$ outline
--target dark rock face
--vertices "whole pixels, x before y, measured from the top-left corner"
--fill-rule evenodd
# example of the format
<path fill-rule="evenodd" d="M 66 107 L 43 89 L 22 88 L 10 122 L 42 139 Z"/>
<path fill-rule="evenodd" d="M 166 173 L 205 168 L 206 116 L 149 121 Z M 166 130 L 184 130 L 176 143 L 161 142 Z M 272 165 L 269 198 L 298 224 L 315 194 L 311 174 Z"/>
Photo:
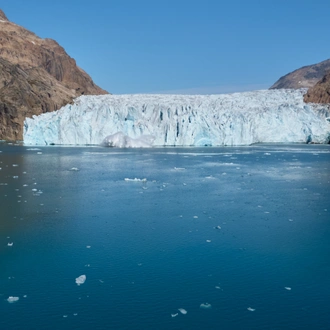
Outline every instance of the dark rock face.
<path fill-rule="evenodd" d="M 329 73 L 324 76 L 314 87 L 310 88 L 304 96 L 304 100 L 305 102 L 318 103 L 326 104 L 326 103 L 330 104 L 330 70 Z"/>
<path fill-rule="evenodd" d="M 58 109 L 65 104 L 71 103 L 73 99 L 83 94 L 92 95 L 107 94 L 107 92 L 94 84 L 90 76 L 76 65 L 76 63 L 57 42 L 51 39 L 41 39 L 33 33 L 9 21 L 0 9 L 0 139 L 11 140 L 22 140 L 24 118 Z"/>
<path fill-rule="evenodd" d="M 330 72 L 330 59 L 324 61 L 317 64 L 306 66 L 296 70 L 280 78 L 275 84 L 270 87 L 270 89 L 288 89 L 309 88 L 314 87 L 316 83 L 322 79 L 327 72 Z"/>

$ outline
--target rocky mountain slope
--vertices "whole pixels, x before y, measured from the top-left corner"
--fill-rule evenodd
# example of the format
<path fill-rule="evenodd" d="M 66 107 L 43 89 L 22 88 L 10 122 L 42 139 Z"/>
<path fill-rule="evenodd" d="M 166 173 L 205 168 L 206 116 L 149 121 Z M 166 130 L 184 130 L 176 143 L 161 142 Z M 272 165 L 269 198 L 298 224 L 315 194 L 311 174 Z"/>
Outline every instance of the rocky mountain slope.
<path fill-rule="evenodd" d="M 11 140 L 22 140 L 24 118 L 59 109 L 81 95 L 92 95 L 107 94 L 108 92 L 95 85 L 90 76 L 75 64 L 76 63 L 57 42 L 51 39 L 42 39 L 24 28 L 9 21 L 4 13 L 0 9 L 0 139 Z"/>
<path fill-rule="evenodd" d="M 313 87 L 317 83 L 330 71 L 330 59 L 321 62 L 313 65 L 305 66 L 290 73 L 282 77 L 269 88 L 271 89 L 292 89 L 305 88 L 309 88 Z"/>
<path fill-rule="evenodd" d="M 330 70 L 329 73 L 324 76 L 315 86 L 310 88 L 304 96 L 304 101 L 307 102 L 317 103 L 321 103 L 325 104 L 326 103 L 330 104 Z"/>

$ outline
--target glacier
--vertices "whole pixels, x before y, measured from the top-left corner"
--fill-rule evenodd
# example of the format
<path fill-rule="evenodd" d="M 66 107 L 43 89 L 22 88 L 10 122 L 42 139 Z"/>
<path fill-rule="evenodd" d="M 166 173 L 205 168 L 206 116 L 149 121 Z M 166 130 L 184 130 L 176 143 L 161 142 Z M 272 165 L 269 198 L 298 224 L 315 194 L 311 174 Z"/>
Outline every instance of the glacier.
<path fill-rule="evenodd" d="M 74 100 L 74 104 L 69 104 L 56 111 L 25 119 L 23 137 L 25 145 L 103 145 L 117 147 L 183 146 L 221 146 L 248 145 L 256 143 L 290 143 L 294 142 L 307 143 L 330 143 L 330 112 L 326 105 L 319 105 L 307 104 L 303 102 L 303 96 L 307 90 L 265 90 L 241 93 L 210 95 L 152 95 L 154 94 L 81 96 Z"/>

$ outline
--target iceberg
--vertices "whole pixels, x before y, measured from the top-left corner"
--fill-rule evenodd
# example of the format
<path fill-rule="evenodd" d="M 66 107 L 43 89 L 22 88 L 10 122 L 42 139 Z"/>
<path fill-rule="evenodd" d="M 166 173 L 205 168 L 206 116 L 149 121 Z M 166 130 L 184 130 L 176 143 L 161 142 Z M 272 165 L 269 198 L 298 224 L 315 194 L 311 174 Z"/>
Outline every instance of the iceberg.
<path fill-rule="evenodd" d="M 231 94 L 205 95 L 117 95 L 82 96 L 75 99 L 74 104 L 69 104 L 56 111 L 25 119 L 23 136 L 25 145 L 103 145 L 113 147 L 187 146 L 219 146 L 248 145 L 256 143 L 330 143 L 330 112 L 326 105 L 305 104 L 302 98 L 307 89 L 299 90 L 266 90 Z"/>
<path fill-rule="evenodd" d="M 86 275 L 81 275 L 75 279 L 76 284 L 79 286 L 82 284 L 84 284 L 86 280 Z"/>

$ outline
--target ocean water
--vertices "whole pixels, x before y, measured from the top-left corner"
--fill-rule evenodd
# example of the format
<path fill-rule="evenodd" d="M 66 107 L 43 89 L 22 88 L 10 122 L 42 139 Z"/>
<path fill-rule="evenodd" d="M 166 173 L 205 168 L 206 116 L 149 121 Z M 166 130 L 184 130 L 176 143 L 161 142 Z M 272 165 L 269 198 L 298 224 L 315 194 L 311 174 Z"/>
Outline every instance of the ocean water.
<path fill-rule="evenodd" d="M 258 145 L 246 147 L 198 148 L 122 149 L 95 147 L 44 147 L 34 148 L 0 143 L 0 329 L 310 329 L 330 329 L 330 145 Z M 78 286 L 76 278 L 86 275 L 86 281 Z M 18 301 L 8 302 L 8 297 L 19 297 Z"/>

